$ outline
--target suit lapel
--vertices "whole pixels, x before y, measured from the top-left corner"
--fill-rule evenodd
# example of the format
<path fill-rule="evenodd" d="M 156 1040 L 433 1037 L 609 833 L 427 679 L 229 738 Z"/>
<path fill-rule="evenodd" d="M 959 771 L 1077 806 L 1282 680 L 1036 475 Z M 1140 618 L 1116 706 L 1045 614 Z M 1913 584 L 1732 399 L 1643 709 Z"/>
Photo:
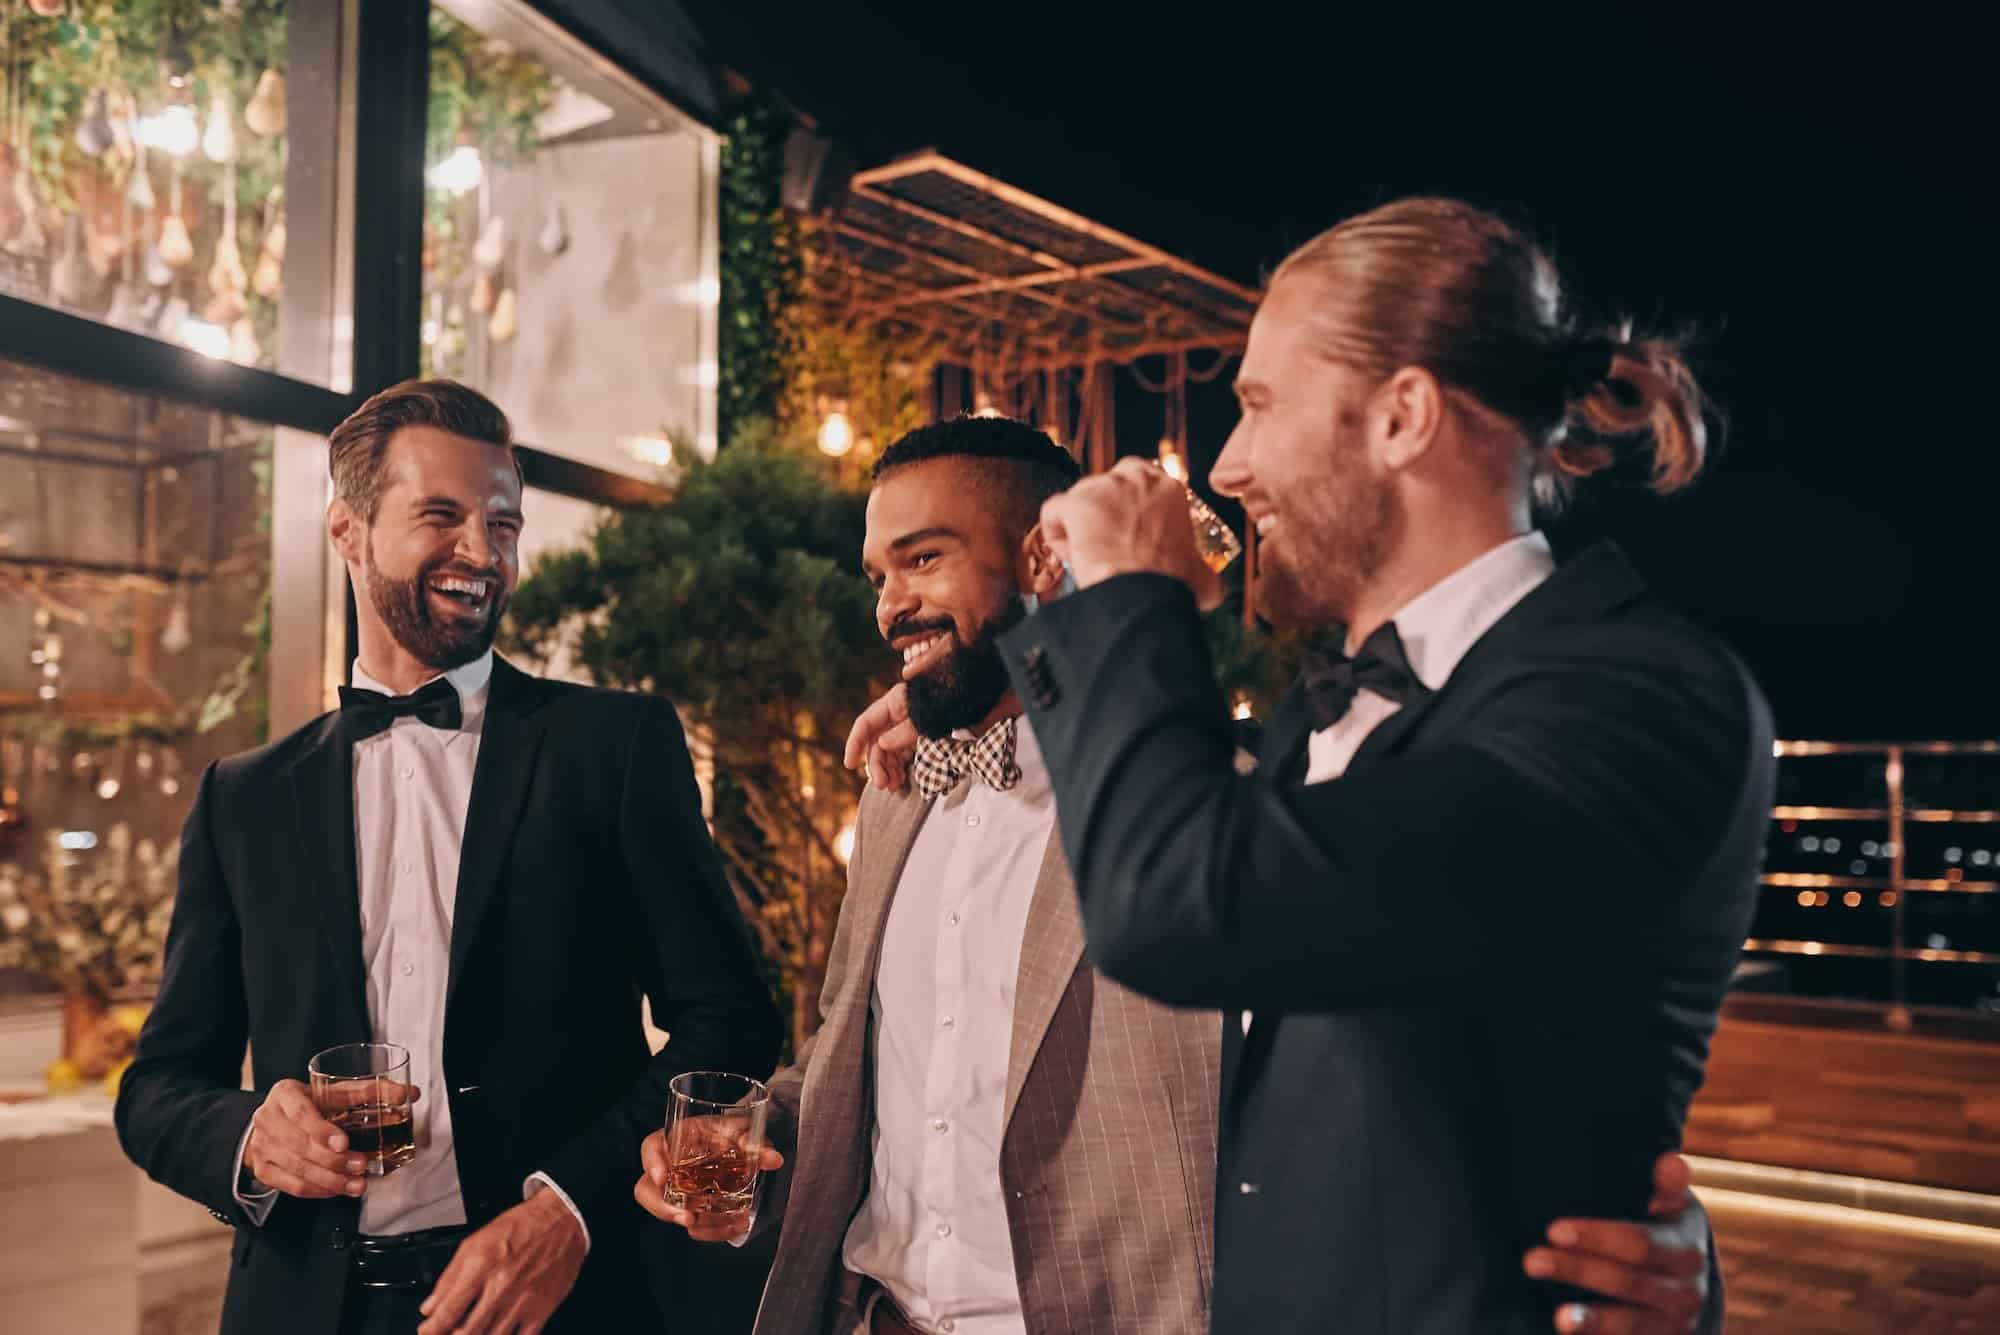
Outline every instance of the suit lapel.
<path fill-rule="evenodd" d="M 1301 683 L 1295 683 L 1280 703 L 1265 737 L 1258 771 L 1273 783 L 1287 783 L 1303 777 L 1306 767 L 1303 761 L 1313 729 L 1309 699 Z"/>
<path fill-rule="evenodd" d="M 1009 1124 L 1030 1070 L 1054 1015 L 1083 957 L 1085 943 L 1080 914 L 1059 827 L 1053 826 L 1026 920 L 1012 1017 L 1008 1071 L 1003 1108 L 1003 1130 Z"/>
<path fill-rule="evenodd" d="M 329 948 L 338 989 L 352 1010 L 348 1018 L 363 1036 L 371 1032 L 364 973 L 356 849 L 356 827 L 353 796 L 353 747 L 340 728 L 338 712 L 323 718 L 316 737 L 288 770 L 294 837 L 289 846 L 302 851 L 304 868 L 313 885 L 312 901 Z"/>
<path fill-rule="evenodd" d="M 447 1004 L 449 1010 L 483 917 L 492 903 L 513 844 L 519 814 L 534 771 L 543 731 L 532 717 L 533 680 L 496 656 L 466 819 L 451 933 Z"/>
<path fill-rule="evenodd" d="M 863 892 L 843 904 L 842 913 L 856 912 L 862 915 L 853 925 L 866 967 L 857 971 L 859 1005 L 864 1014 L 872 996 L 888 915 L 917 836 L 933 804 L 912 794 L 885 802 L 879 831 L 871 830 L 866 837 L 871 846 L 866 867 L 868 882 L 855 888 Z M 874 855 L 879 847 L 883 856 Z"/>

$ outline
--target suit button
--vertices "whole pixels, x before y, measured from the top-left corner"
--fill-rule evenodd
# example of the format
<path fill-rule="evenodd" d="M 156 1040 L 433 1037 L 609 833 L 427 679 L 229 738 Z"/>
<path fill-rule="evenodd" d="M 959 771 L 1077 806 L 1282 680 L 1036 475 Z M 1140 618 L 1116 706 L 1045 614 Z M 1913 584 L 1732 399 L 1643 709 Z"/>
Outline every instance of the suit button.
<path fill-rule="evenodd" d="M 1240 1181 L 1239 1186 L 1239 1193 L 1244 1196 L 1252 1196 L 1261 1193 L 1261 1185 L 1248 1181 Z"/>

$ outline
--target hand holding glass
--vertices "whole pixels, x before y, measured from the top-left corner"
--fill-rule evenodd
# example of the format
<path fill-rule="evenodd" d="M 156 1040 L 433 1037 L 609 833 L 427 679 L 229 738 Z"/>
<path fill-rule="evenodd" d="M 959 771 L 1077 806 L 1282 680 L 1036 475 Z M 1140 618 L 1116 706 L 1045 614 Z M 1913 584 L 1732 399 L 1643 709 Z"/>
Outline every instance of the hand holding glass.
<path fill-rule="evenodd" d="M 312 1098 L 318 1112 L 347 1136 L 349 1152 L 363 1157 L 367 1174 L 381 1177 L 410 1162 L 416 1153 L 413 1112 L 415 1088 L 409 1081 L 410 1061 L 408 1050 L 396 1044 L 364 1043 L 335 1046 L 321 1052 L 309 1062 Z"/>
<path fill-rule="evenodd" d="M 736 1234 L 749 1230 L 766 1139 L 769 1091 L 761 1082 L 747 1077 L 717 1072 L 690 1072 L 672 1078 L 665 1130 L 667 1173 L 662 1193 L 666 1204 L 692 1215 L 693 1228 Z"/>

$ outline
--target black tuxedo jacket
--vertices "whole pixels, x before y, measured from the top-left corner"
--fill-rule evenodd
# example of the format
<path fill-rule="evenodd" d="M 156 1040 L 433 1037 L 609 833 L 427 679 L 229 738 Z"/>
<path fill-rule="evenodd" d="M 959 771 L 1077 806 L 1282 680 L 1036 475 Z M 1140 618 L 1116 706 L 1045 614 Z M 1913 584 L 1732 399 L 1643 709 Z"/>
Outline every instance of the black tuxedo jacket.
<path fill-rule="evenodd" d="M 682 729 L 667 701 L 529 677 L 496 658 L 466 823 L 450 950 L 443 1059 L 465 1208 L 474 1227 L 521 1201 L 524 1178 L 543 1170 L 576 1202 L 593 1240 L 583 1273 L 551 1330 L 657 1329 L 660 1291 L 679 1262 L 666 1228 L 650 1227 L 632 1197 L 642 1138 L 662 1123 L 668 1079 L 686 1069 L 766 1072 L 776 1059 L 781 1028 L 708 837 Z M 116 1121 L 125 1150 L 147 1173 L 238 1227 L 223 1332 L 335 1332 L 359 1202 L 279 1198 L 262 1228 L 251 1225 L 234 1199 L 234 1158 L 250 1117 L 275 1081 L 304 1078 L 309 1057 L 327 1046 L 370 1039 L 354 845 L 352 749 L 334 712 L 279 741 L 209 767 L 186 825 L 162 988 L 120 1087 Z M 642 992 L 671 1041 L 649 1057 L 639 1016 Z M 246 1038 L 254 1065 L 254 1090 L 239 1088 Z"/>
<path fill-rule="evenodd" d="M 1304 785 L 1308 703 L 1294 690 L 1272 722 L 1256 775 L 1233 773 L 1231 734 L 1187 588 L 1161 576 L 1124 576 L 1055 603 L 1002 638 L 1005 657 L 1048 759 L 1093 959 L 1109 976 L 1171 1004 L 1255 1010 L 1248 1038 L 1231 1016 L 1223 1060 L 1214 1329 L 1219 1332 L 1324 1331 L 1395 1335 L 1546 1331 L 1565 1292 L 1524 1277 L 1520 1257 L 1558 1216 L 1644 1217 L 1653 1158 L 1676 1145 L 1750 916 L 1774 779 L 1771 719 L 1755 685 L 1726 650 L 1664 610 L 1615 548 L 1602 544 L 1564 564 L 1476 643 L 1441 690 L 1378 726 L 1338 780 Z"/>

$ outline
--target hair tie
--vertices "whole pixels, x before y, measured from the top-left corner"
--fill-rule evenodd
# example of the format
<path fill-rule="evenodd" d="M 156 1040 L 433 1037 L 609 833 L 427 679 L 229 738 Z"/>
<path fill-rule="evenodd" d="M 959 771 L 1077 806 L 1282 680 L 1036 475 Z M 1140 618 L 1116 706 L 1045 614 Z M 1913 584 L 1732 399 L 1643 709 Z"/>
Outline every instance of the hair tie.
<path fill-rule="evenodd" d="M 1566 345 L 1560 355 L 1564 399 L 1566 403 L 1582 399 L 1609 379 L 1617 346 L 1610 338 L 1599 335 L 1572 339 Z"/>

